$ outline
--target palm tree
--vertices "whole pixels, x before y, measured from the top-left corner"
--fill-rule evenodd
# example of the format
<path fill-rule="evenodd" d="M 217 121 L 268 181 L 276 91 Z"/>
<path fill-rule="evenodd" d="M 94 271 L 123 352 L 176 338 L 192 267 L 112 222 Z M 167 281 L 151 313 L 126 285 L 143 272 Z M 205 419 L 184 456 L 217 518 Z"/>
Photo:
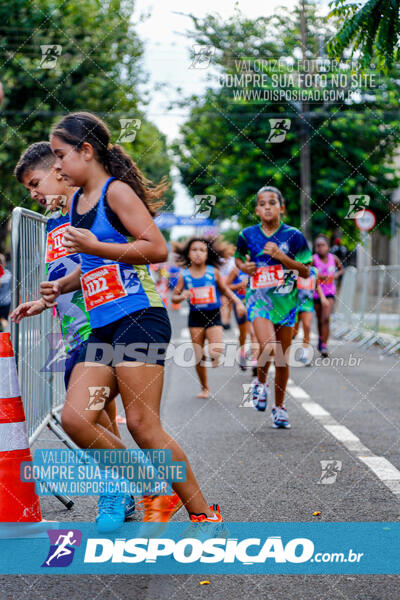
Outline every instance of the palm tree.
<path fill-rule="evenodd" d="M 333 0 L 332 4 L 334 8 L 329 15 L 338 17 L 342 25 L 335 37 L 330 41 L 328 47 L 331 54 L 336 57 L 340 57 L 345 49 L 351 46 L 353 50 L 360 50 L 363 62 L 367 64 L 371 62 L 373 55 L 379 59 L 382 65 L 389 69 L 399 57 L 398 41 L 400 34 L 400 23 L 399 18 L 400 0 L 368 0 L 363 6 L 359 4 L 345 4 L 346 0 Z"/>

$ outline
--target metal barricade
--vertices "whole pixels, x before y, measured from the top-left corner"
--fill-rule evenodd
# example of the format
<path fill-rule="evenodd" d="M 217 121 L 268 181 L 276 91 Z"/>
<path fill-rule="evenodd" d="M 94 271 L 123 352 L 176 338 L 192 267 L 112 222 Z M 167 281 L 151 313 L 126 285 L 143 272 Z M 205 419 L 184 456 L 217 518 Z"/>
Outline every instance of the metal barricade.
<path fill-rule="evenodd" d="M 337 337 L 341 337 L 351 331 L 353 323 L 353 308 L 356 285 L 357 269 L 352 266 L 348 266 L 345 270 L 342 280 L 333 316 L 333 325 L 336 338 Z"/>
<path fill-rule="evenodd" d="M 47 347 L 46 333 L 52 331 L 54 319 L 50 310 L 45 310 L 38 316 L 23 319 L 19 325 L 11 324 L 11 334 L 19 377 L 22 399 L 25 411 L 30 444 L 34 441 L 42 429 L 51 419 L 52 389 L 51 373 L 44 371 L 48 352 Z M 12 212 L 11 242 L 13 283 L 12 288 L 12 309 L 16 308 L 20 303 L 40 298 L 40 281 L 46 280 L 45 263 L 45 227 L 47 219 L 39 214 L 17 206 Z"/>
<path fill-rule="evenodd" d="M 11 323 L 11 335 L 16 361 L 21 391 L 21 396 L 24 407 L 30 446 L 47 424 L 68 447 L 77 447 L 61 429 L 57 414 L 65 399 L 65 392 L 62 373 L 53 371 L 47 367 L 49 355 L 49 342 L 48 335 L 61 335 L 59 322 L 52 309 L 47 309 L 37 316 L 24 318 L 19 325 Z M 47 218 L 33 211 L 19 207 L 13 209 L 11 230 L 12 272 L 13 277 L 12 288 L 12 307 L 13 311 L 20 303 L 40 299 L 40 282 L 46 279 L 45 257 L 46 245 L 46 226 Z M 55 495 L 68 509 L 72 507 L 74 503 L 68 496 Z"/>
<path fill-rule="evenodd" d="M 367 348 L 377 343 L 384 347 L 383 354 L 395 351 L 400 347 L 400 340 L 398 335 L 390 335 L 390 331 L 400 330 L 400 266 L 377 265 L 359 268 L 354 278 L 354 285 L 355 291 L 352 304 L 352 316 L 350 329 L 343 329 L 336 333 L 344 336 L 345 341 L 357 341 L 359 347 Z"/>
<path fill-rule="evenodd" d="M 38 316 L 23 319 L 19 325 L 11 324 L 11 333 L 21 388 L 21 393 L 26 415 L 30 444 L 36 439 L 43 427 L 53 421 L 58 422 L 57 415 L 64 403 L 65 395 L 63 373 L 51 369 L 49 362 L 50 346 L 54 347 L 54 343 L 50 345 L 50 336 L 56 336 L 59 342 L 58 347 L 62 353 L 64 348 L 59 321 L 54 310 L 49 309 L 44 311 Z M 45 264 L 46 236 L 46 226 L 47 218 L 40 214 L 17 206 L 12 212 L 12 270 L 13 274 L 12 297 L 12 310 L 21 303 L 40 298 L 40 282 L 47 279 Z"/>

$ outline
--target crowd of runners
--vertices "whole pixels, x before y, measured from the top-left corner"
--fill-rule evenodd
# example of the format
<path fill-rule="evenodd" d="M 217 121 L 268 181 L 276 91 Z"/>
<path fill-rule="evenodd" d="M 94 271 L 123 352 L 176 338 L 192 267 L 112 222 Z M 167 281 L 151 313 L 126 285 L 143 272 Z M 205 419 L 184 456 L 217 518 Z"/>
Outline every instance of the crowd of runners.
<path fill-rule="evenodd" d="M 38 142 L 26 149 L 15 168 L 15 176 L 37 202 L 48 208 L 46 265 L 48 277 L 41 285 L 41 297 L 19 305 L 10 316 L 16 322 L 56 306 L 67 355 L 65 370 L 66 399 L 62 414 L 62 426 L 75 443 L 82 449 L 124 449 L 117 423 L 116 396 L 121 395 L 128 431 L 140 449 L 171 449 L 173 460 L 186 462 L 186 481 L 174 483 L 172 495 L 143 496 L 144 521 L 167 521 L 184 505 L 192 522 L 221 522 L 220 505 L 207 503 L 183 448 L 162 428 L 160 406 L 163 387 L 165 356 L 151 351 L 137 355 L 128 350 L 132 344 L 168 346 L 171 336 L 171 326 L 160 288 L 152 276 L 150 265 L 164 264 L 172 252 L 175 262 L 167 269 L 173 304 L 189 303 L 188 323 L 200 386 L 199 401 L 210 396 L 206 365 L 217 368 L 221 357 L 224 328 L 228 328 L 232 309 L 238 326 L 238 360 L 240 369 L 253 369 L 252 400 L 255 410 L 265 411 L 269 400 L 267 376 L 271 362 L 275 361 L 275 381 L 274 400 L 270 400 L 273 427 L 285 429 L 291 427 L 284 397 L 290 369 L 287 361 L 277 360 L 279 354 L 286 355 L 301 321 L 303 339 L 300 360 L 307 366 L 312 318 L 316 315 L 319 338 L 318 349 L 324 357 L 328 355 L 329 322 L 335 299 L 336 281 L 344 271 L 339 259 L 329 251 L 329 240 L 322 233 L 314 241 L 314 255 L 302 232 L 283 221 L 286 206 L 282 192 L 271 186 L 262 187 L 254 196 L 256 224 L 241 230 L 235 248 L 219 239 L 191 238 L 170 248 L 152 218 L 160 208 L 167 183 L 152 184 L 120 146 L 111 144 L 107 126 L 95 115 L 82 112 L 67 115 L 52 128 L 48 141 Z M 116 493 L 99 496 L 97 527 L 102 533 L 117 529 L 135 510 L 135 499 L 130 495 Z M 95 386 L 110 391 L 106 401 L 96 410 L 86 410 L 90 401 L 89 388 Z M 115 354 L 111 365 L 99 354 L 88 359 L 88 347 L 111 343 Z"/>

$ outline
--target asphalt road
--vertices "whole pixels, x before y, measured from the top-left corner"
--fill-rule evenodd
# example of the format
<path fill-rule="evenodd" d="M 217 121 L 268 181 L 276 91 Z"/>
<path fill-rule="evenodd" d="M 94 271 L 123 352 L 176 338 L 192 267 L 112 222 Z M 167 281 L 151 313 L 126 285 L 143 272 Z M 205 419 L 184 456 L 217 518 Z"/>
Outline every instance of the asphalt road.
<path fill-rule="evenodd" d="M 164 427 L 180 442 L 187 453 L 207 500 L 220 503 L 225 521 L 371 521 L 397 521 L 400 517 L 399 389 L 400 379 L 399 360 L 390 356 L 381 361 L 376 349 L 360 350 L 353 344 L 339 343 L 332 340 L 330 364 L 292 368 L 287 402 L 292 428 L 285 431 L 272 429 L 269 406 L 264 414 L 244 405 L 243 384 L 250 384 L 251 372 L 241 372 L 237 366 L 220 366 L 209 373 L 212 396 L 207 400 L 196 399 L 198 384 L 193 366 L 176 365 L 177 359 L 168 361 L 162 411 Z M 251 599 L 296 600 L 348 599 L 355 600 L 392 600 L 400 597 L 400 576 L 347 575 L 339 576 L 228 575 L 222 576 L 24 576 L 0 576 L 0 600 L 53 600 L 60 598 L 75 600 L 84 598 L 108 600 L 176 600 L 196 598 L 231 600 L 248 595 Z M 96 516 L 96 499 L 78 497 L 73 509 L 68 512 L 54 497 L 42 498 L 43 517 L 50 520 L 86 521 Z M 189 342 L 185 315 L 173 312 L 171 316 L 173 325 L 173 342 L 178 347 Z M 341 468 L 334 484 L 319 485 L 323 460 L 335 461 Z M 48 430 L 44 430 L 34 447 L 61 447 L 59 443 Z M 235 329 L 224 333 L 225 341 L 234 341 Z M 124 424 L 121 431 L 126 442 L 133 447 Z M 186 520 L 186 512 L 180 511 L 174 519 Z M 209 585 L 199 586 L 204 578 L 210 581 Z M 322 512 L 318 517 L 312 516 L 315 511 Z"/>

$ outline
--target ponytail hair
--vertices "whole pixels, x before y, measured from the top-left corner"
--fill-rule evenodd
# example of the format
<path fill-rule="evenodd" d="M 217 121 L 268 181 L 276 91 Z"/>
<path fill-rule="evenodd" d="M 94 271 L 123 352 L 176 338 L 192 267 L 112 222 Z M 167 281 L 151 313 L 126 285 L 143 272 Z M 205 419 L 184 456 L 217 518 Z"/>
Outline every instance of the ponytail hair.
<path fill-rule="evenodd" d="M 145 177 L 131 157 L 117 144 L 110 144 L 110 133 L 104 122 L 94 114 L 87 112 L 75 112 L 64 117 L 51 129 L 51 134 L 58 137 L 68 144 L 73 146 L 76 150 L 80 150 L 84 142 L 91 143 L 97 159 L 111 176 L 129 185 L 146 206 L 152 216 L 162 207 L 164 203 L 161 198 L 170 185 L 164 176 L 159 184 L 155 185 Z"/>

